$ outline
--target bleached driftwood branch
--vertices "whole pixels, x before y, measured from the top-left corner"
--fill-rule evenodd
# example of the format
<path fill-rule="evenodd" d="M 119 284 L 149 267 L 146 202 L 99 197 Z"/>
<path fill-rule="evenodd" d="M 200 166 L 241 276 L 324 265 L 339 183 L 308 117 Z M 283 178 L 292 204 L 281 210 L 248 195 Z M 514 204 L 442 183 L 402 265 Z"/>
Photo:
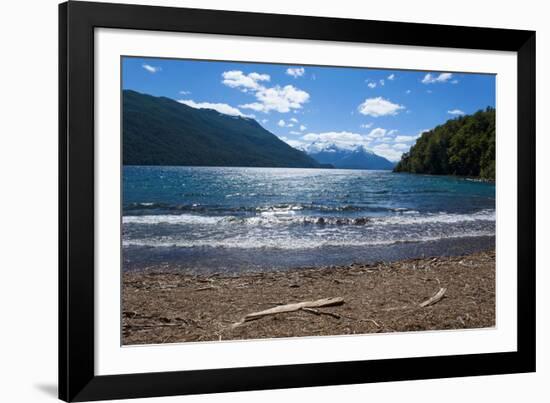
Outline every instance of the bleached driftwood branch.
<path fill-rule="evenodd" d="M 335 297 L 333 298 L 326 298 L 314 301 L 307 301 L 296 303 L 289 304 L 278 306 L 265 310 L 248 314 L 239 322 L 236 323 L 232 326 L 234 327 L 238 326 L 246 322 L 264 317 L 265 316 L 277 314 L 281 313 L 294 312 L 306 308 L 311 309 L 323 307 L 336 306 L 344 304 L 344 299 L 340 297 Z"/>
<path fill-rule="evenodd" d="M 438 302 L 443 298 L 445 293 L 447 289 L 445 288 L 440 288 L 440 290 L 433 296 L 427 300 L 421 303 L 420 302 L 420 307 L 425 307 L 434 304 Z"/>

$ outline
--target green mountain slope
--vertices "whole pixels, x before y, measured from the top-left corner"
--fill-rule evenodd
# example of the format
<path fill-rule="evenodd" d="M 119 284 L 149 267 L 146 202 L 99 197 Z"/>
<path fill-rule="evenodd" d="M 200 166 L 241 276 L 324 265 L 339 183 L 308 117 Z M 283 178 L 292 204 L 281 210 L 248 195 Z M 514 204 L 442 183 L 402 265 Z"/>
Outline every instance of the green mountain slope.
<path fill-rule="evenodd" d="M 318 163 L 301 151 L 294 149 L 265 129 L 253 119 L 225 115 L 213 110 L 205 109 L 195 109 L 168 98 L 151 96 L 126 89 L 123 93 L 123 165 L 168 165 L 225 166 L 288 167 L 320 167 Z"/>
<path fill-rule="evenodd" d="M 401 161 L 396 165 L 394 172 L 401 172 L 468 176 L 489 179 L 495 179 L 495 108 L 488 108 L 474 114 L 450 120 L 432 130 L 423 133 L 408 153 L 403 154 Z"/>

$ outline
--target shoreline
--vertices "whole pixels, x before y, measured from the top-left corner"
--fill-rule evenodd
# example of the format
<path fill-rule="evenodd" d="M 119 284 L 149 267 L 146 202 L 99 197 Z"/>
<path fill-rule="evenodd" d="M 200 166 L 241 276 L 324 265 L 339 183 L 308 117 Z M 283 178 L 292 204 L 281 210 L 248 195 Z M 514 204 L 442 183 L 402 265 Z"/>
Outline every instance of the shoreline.
<path fill-rule="evenodd" d="M 486 235 L 442 239 L 417 242 L 397 242 L 387 245 L 343 246 L 325 246 L 313 249 L 226 249 L 214 247 L 192 248 L 164 248 L 130 247 L 123 251 L 123 273 L 138 272 L 166 272 L 191 275 L 229 274 L 239 276 L 247 273 L 289 271 L 325 267 L 346 267 L 355 262 L 366 264 L 374 264 L 378 262 L 394 262 L 411 259 L 429 257 L 461 256 L 495 248 L 495 235 Z M 127 256 L 131 256 L 132 261 L 127 261 Z"/>
<path fill-rule="evenodd" d="M 314 268 L 299 268 L 281 271 L 194 275 L 171 271 L 127 272 L 122 273 L 122 345 L 130 345 L 313 336 L 398 332 L 411 331 L 480 328 L 495 327 L 495 257 L 494 248 L 485 251 L 448 257 L 413 258 L 391 262 L 365 263 Z M 334 306 L 300 309 L 290 312 L 265 315 L 253 320 L 242 321 L 249 314 L 293 303 L 322 300 L 326 298 L 342 298 L 344 303 Z M 445 291 L 442 299 L 423 307 L 419 305 L 438 294 L 444 287 Z"/>

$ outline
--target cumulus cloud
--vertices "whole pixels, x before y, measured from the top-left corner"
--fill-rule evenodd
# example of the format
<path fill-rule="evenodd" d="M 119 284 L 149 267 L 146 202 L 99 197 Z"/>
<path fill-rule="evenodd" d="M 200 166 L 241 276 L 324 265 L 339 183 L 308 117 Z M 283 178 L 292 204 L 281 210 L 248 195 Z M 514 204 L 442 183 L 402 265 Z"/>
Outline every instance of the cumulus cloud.
<path fill-rule="evenodd" d="M 449 81 L 453 77 L 452 73 L 445 73 L 435 74 L 427 73 L 424 77 L 421 82 L 424 84 L 443 83 Z"/>
<path fill-rule="evenodd" d="M 382 87 L 383 85 L 384 87 L 385 83 L 384 79 L 380 79 L 379 82 Z"/>
<path fill-rule="evenodd" d="M 360 127 L 363 128 L 367 129 L 372 127 L 373 123 L 364 123 L 366 124 L 361 124 Z"/>
<path fill-rule="evenodd" d="M 373 98 L 366 99 L 363 103 L 358 106 L 358 110 L 361 114 L 374 117 L 377 117 L 389 115 L 395 115 L 401 110 L 406 108 L 401 105 L 392 102 L 381 97 L 377 97 Z"/>
<path fill-rule="evenodd" d="M 395 74 L 391 73 L 393 74 L 390 74 L 387 78 L 387 79 L 392 81 L 393 80 L 395 79 Z"/>
<path fill-rule="evenodd" d="M 395 150 L 404 151 L 409 149 L 410 147 L 411 146 L 406 144 L 400 143 L 395 143 L 392 148 Z"/>
<path fill-rule="evenodd" d="M 387 130 L 382 128 L 376 128 L 372 130 L 366 135 L 367 140 L 368 139 L 374 139 L 381 138 L 385 136 L 387 132 Z"/>
<path fill-rule="evenodd" d="M 162 68 L 160 67 L 152 66 L 148 64 L 143 64 L 142 67 L 147 71 L 150 73 L 154 74 L 162 70 Z"/>
<path fill-rule="evenodd" d="M 302 124 L 303 125 L 300 125 L 299 129 L 301 130 L 299 131 L 304 131 L 308 128 L 306 126 Z"/>
<path fill-rule="evenodd" d="M 297 68 L 289 68 L 286 70 L 286 74 L 296 78 L 303 76 L 305 73 L 305 69 L 301 67 Z"/>
<path fill-rule="evenodd" d="M 420 134 L 415 136 L 414 135 L 408 136 L 410 135 L 399 135 L 393 138 L 394 142 L 399 143 L 409 142 L 413 141 L 418 138 Z"/>
<path fill-rule="evenodd" d="M 377 83 L 374 82 L 370 82 L 366 85 L 370 88 L 373 89 L 377 87 Z"/>
<path fill-rule="evenodd" d="M 239 109 L 224 103 L 197 102 L 190 100 L 178 100 L 178 102 L 197 109 L 211 109 L 223 114 L 234 116 L 250 118 L 254 118 L 254 115 L 247 115 L 242 113 Z"/>
<path fill-rule="evenodd" d="M 299 140 L 291 139 L 288 138 L 284 136 L 281 136 L 280 139 L 290 145 L 291 147 L 303 150 L 307 145 L 305 142 Z"/>
<path fill-rule="evenodd" d="M 453 110 L 448 110 L 447 113 L 452 115 L 457 116 L 464 115 L 465 113 L 465 112 L 459 109 L 451 109 Z"/>
<path fill-rule="evenodd" d="M 283 87 L 277 86 L 270 88 L 261 88 L 254 94 L 258 101 L 258 102 L 240 105 L 241 108 L 250 109 L 261 112 L 267 113 L 273 110 L 282 113 L 286 113 L 292 110 L 301 109 L 303 104 L 307 102 L 310 97 L 308 93 L 291 85 L 287 85 Z"/>
<path fill-rule="evenodd" d="M 303 136 L 302 139 L 308 147 L 314 150 L 320 150 L 329 145 L 335 145 L 338 147 L 348 149 L 352 149 L 360 145 L 368 145 L 369 141 L 366 137 L 360 134 L 346 131 L 342 131 L 338 132 L 309 133 Z"/>
<path fill-rule="evenodd" d="M 287 127 L 289 128 L 294 127 L 294 123 L 286 122 L 282 119 L 280 119 L 278 123 L 277 122 L 278 126 L 283 127 Z"/>
<path fill-rule="evenodd" d="M 286 113 L 292 111 L 296 112 L 297 109 L 301 109 L 303 104 L 309 101 L 310 95 L 306 92 L 291 85 L 268 87 L 263 84 L 272 80 L 268 74 L 252 73 L 246 74 L 239 70 L 226 71 L 222 73 L 222 83 L 231 88 L 235 88 L 247 93 L 253 93 L 257 102 L 246 103 L 238 106 L 245 109 L 250 109 L 259 112 L 268 113 L 273 110 L 282 113 Z"/>
<path fill-rule="evenodd" d="M 342 149 L 352 150 L 361 146 L 378 154 L 392 161 L 398 161 L 403 153 L 409 150 L 411 146 L 411 142 L 421 134 L 414 136 L 391 136 L 397 130 L 388 130 L 379 127 L 373 129 L 367 134 L 362 134 L 345 131 L 335 131 L 316 133 L 308 133 L 297 139 L 289 139 L 285 137 L 281 137 L 282 140 L 294 147 L 311 152 L 317 152 L 329 149 L 332 145 Z M 298 133 L 291 130 L 290 134 L 296 135 Z"/>
<path fill-rule="evenodd" d="M 291 122 L 297 123 L 298 121 L 298 119 L 293 117 L 289 119 L 291 120 L 289 121 L 293 121 Z"/>
<path fill-rule="evenodd" d="M 397 146 L 394 144 L 389 144 L 384 142 L 371 147 L 371 150 L 377 154 L 386 158 L 391 161 L 398 161 L 401 157 L 404 151 L 402 144 Z"/>
<path fill-rule="evenodd" d="M 250 90 L 257 90 L 262 87 L 260 82 L 266 81 L 270 81 L 270 76 L 266 74 L 260 74 L 255 72 L 247 74 L 245 74 L 241 71 L 237 70 L 233 70 L 231 71 L 227 71 L 222 73 L 222 83 L 227 86 L 233 88 L 237 88 L 244 92 L 248 92 Z"/>

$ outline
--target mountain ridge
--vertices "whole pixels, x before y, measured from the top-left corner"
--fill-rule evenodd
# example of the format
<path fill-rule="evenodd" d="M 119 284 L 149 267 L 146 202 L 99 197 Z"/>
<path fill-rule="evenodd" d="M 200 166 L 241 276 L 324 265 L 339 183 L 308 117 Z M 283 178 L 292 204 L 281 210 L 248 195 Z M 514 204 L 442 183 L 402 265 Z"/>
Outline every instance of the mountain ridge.
<path fill-rule="evenodd" d="M 332 143 L 313 143 L 303 148 L 304 152 L 321 164 L 329 164 L 340 169 L 370 169 L 391 170 L 395 167 L 392 162 L 368 149 L 363 145 L 358 145 L 347 147 L 341 147 Z"/>
<path fill-rule="evenodd" d="M 196 109 L 166 97 L 158 97 L 129 90 L 123 90 L 123 165 L 175 165 L 188 166 L 193 165 L 216 166 L 275 167 L 318 168 L 322 166 L 302 151 L 293 148 L 264 128 L 255 120 L 251 118 L 226 115 L 212 109 Z"/>

